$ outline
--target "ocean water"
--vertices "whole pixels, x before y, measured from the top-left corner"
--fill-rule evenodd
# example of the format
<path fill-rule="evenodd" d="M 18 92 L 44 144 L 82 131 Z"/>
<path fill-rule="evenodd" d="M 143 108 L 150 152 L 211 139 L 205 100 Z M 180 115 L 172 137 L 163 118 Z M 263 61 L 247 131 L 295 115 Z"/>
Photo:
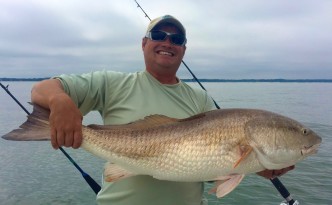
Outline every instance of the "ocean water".
<path fill-rule="evenodd" d="M 205 87 L 222 108 L 256 108 L 268 110 L 288 116 L 299 121 L 313 129 L 324 139 L 318 153 L 297 164 L 296 169 L 279 178 L 293 196 L 301 204 L 332 205 L 332 154 L 330 150 L 332 146 L 332 83 L 204 83 Z M 39 205 L 67 204 L 88 205 L 95 204 L 95 194 L 86 183 L 80 174 L 61 152 L 53 150 L 49 142 L 13 142 L 0 139 L 0 205 Z M 218 200 L 215 196 L 206 194 L 211 205 L 223 204 L 270 205 L 279 205 L 283 200 L 270 181 L 254 174 L 246 177 L 236 189 L 224 198 Z M 9 96 L 6 92 L 0 89 L 0 136 L 18 127 L 25 119 L 26 114 Z M 104 161 L 81 149 L 76 150 L 70 149 L 65 149 L 84 170 L 100 184 L 100 178 Z M 9 89 L 30 112 L 31 108 L 27 103 L 30 99 L 30 92 L 33 82 L 1 82 L 5 85 L 9 84 Z M 84 124 L 101 123 L 100 117 L 94 112 L 84 118 Z M 206 191 L 210 188 L 211 184 L 206 184 Z M 189 84 L 197 86 L 194 82 Z"/>

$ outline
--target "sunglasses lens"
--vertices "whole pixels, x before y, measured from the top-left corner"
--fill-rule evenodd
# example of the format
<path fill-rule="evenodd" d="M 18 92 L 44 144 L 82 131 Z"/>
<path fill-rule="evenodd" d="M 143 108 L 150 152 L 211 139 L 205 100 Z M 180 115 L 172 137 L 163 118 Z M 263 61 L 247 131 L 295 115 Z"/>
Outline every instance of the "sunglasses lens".
<path fill-rule="evenodd" d="M 151 34 L 151 39 L 157 41 L 161 41 L 165 39 L 167 35 L 165 32 L 159 31 L 152 31 Z"/>
<path fill-rule="evenodd" d="M 166 32 L 162 31 L 152 31 L 151 30 L 150 35 L 151 40 L 158 41 L 163 41 L 165 40 L 167 36 L 169 36 L 171 43 L 175 44 L 176 45 L 181 46 L 185 43 L 185 39 L 184 35 L 180 34 L 167 34 Z"/>
<path fill-rule="evenodd" d="M 184 41 L 185 41 L 185 37 L 181 34 L 172 34 L 170 37 L 172 43 L 176 45 L 183 45 Z"/>

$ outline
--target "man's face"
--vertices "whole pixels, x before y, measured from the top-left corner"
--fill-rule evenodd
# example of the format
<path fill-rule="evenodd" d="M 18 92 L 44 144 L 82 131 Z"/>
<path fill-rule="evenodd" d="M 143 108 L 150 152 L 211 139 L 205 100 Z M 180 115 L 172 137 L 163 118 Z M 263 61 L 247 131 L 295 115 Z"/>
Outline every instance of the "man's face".
<path fill-rule="evenodd" d="M 156 72 L 169 73 L 174 73 L 174 76 L 179 67 L 185 53 L 186 47 L 184 46 L 178 46 L 171 43 L 168 37 L 163 41 L 152 41 L 151 39 L 145 38 L 143 39 L 142 46 L 145 60 L 146 68 L 149 71 Z M 159 30 L 164 31 L 170 33 L 180 33 L 178 29 L 171 25 L 164 25 L 155 30 Z"/>

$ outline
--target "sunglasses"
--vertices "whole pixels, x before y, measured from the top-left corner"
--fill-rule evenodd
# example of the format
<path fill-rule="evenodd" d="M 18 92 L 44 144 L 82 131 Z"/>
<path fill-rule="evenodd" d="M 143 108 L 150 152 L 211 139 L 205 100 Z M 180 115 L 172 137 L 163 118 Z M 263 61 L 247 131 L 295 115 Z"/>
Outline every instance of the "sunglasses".
<path fill-rule="evenodd" d="M 146 37 L 153 41 L 165 41 L 167 36 L 170 40 L 171 43 L 178 46 L 182 46 L 186 44 L 186 39 L 184 35 L 180 34 L 169 33 L 164 31 L 151 31 L 147 33 L 145 37 Z"/>

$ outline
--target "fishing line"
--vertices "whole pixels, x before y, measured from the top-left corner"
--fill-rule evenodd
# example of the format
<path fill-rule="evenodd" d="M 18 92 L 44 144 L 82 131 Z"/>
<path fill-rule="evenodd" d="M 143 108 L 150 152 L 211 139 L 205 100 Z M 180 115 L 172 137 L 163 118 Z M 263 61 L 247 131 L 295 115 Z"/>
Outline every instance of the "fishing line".
<path fill-rule="evenodd" d="M 96 194 L 98 194 L 98 193 L 101 189 L 100 185 L 88 174 L 81 169 L 81 168 L 70 156 L 62 147 L 59 147 L 60 150 L 67 158 L 77 169 L 81 174 L 82 176 Z M 10 85 L 4 86 L 0 81 L 0 85 L 19 106 L 24 110 L 26 114 L 30 115 L 30 113 L 16 98 L 9 90 L 8 87 Z"/>
<path fill-rule="evenodd" d="M 289 192 L 286 188 L 277 177 L 271 179 L 270 180 L 282 196 L 287 202 L 290 205 L 299 205 L 298 201 L 293 199 L 290 194 Z M 184 65 L 192 76 L 194 80 L 198 83 L 203 90 L 207 91 L 204 86 L 203 86 L 199 80 L 187 65 L 182 59 L 183 66 Z M 147 18 L 151 21 L 151 19 L 145 11 L 136 0 L 134 0 L 136 3 L 138 8 L 142 9 L 141 10 Z M 220 109 L 220 107 L 214 99 L 212 98 L 213 101 L 217 109 Z"/>

